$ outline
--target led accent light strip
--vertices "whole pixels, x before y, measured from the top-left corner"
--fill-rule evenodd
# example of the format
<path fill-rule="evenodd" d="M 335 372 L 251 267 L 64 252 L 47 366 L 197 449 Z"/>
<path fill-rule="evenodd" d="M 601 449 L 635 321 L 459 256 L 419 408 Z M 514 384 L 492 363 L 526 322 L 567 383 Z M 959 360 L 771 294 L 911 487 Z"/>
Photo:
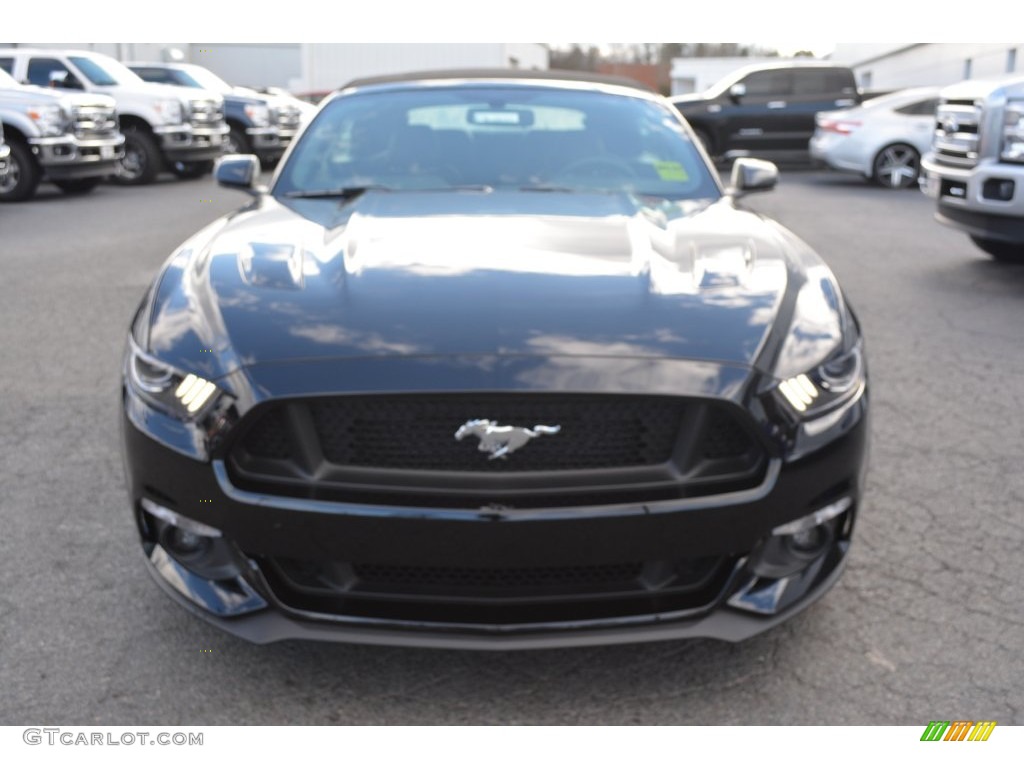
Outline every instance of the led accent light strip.
<path fill-rule="evenodd" d="M 175 391 L 175 395 L 187 409 L 188 413 L 196 413 L 207 401 L 216 389 L 214 384 L 193 374 L 188 374 Z"/>
<path fill-rule="evenodd" d="M 779 389 L 796 411 L 803 413 L 819 394 L 818 390 L 805 374 L 801 374 L 795 377 L 785 380 L 779 385 Z"/>

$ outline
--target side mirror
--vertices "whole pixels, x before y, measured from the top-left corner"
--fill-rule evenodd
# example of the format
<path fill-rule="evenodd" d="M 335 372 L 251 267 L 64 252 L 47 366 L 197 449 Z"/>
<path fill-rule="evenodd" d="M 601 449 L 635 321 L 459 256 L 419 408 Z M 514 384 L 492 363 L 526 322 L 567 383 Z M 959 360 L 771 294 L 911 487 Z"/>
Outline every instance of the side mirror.
<path fill-rule="evenodd" d="M 741 82 L 733 84 L 729 89 L 729 95 L 734 102 L 738 102 L 742 97 L 746 96 L 747 90 L 745 84 Z"/>
<path fill-rule="evenodd" d="M 266 187 L 258 186 L 256 182 L 261 171 L 260 160 L 254 155 L 229 154 L 223 156 L 217 161 L 214 173 L 214 177 L 219 185 L 226 188 L 242 191 L 254 196 L 258 196 L 266 192 Z"/>
<path fill-rule="evenodd" d="M 778 169 L 774 163 L 751 158 L 740 158 L 735 161 L 731 174 L 731 192 L 734 196 L 745 193 L 770 190 L 776 186 L 778 179 Z"/>
<path fill-rule="evenodd" d="M 75 89 L 82 90 L 82 85 L 78 80 L 66 70 L 55 70 L 48 73 L 48 87 L 55 88 Z"/>

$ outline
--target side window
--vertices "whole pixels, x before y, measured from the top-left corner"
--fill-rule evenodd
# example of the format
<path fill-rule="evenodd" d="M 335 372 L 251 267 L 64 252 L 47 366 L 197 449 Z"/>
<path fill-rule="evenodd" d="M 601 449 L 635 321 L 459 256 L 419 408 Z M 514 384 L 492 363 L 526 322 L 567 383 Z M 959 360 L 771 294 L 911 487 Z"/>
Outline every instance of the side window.
<path fill-rule="evenodd" d="M 746 96 L 751 97 L 765 97 L 786 96 L 792 94 L 792 72 L 785 70 L 767 70 L 756 72 L 749 75 L 741 81 L 746 87 Z"/>
<path fill-rule="evenodd" d="M 51 81 L 51 72 L 68 72 L 67 83 L 78 83 L 77 79 L 68 69 L 67 65 L 58 59 L 50 58 L 33 58 L 28 61 L 27 79 L 30 84 L 49 88 Z"/>
<path fill-rule="evenodd" d="M 14 61 L 12 57 L 0 57 L 0 68 L 8 74 L 13 75 L 13 65 Z"/>
<path fill-rule="evenodd" d="M 132 68 L 134 72 L 145 81 L 150 82 L 166 84 L 176 84 L 174 80 L 169 73 L 157 68 L 150 68 L 140 67 L 138 68 Z"/>
<path fill-rule="evenodd" d="M 797 95 L 817 95 L 821 94 L 834 95 L 848 95 L 855 92 L 855 85 L 849 74 L 841 70 L 827 69 L 807 69 L 794 72 L 795 85 L 794 90 Z"/>
<path fill-rule="evenodd" d="M 923 101 L 912 103 L 896 110 L 897 113 L 908 115 L 927 116 L 934 116 L 938 105 L 938 99 L 929 99 Z"/>

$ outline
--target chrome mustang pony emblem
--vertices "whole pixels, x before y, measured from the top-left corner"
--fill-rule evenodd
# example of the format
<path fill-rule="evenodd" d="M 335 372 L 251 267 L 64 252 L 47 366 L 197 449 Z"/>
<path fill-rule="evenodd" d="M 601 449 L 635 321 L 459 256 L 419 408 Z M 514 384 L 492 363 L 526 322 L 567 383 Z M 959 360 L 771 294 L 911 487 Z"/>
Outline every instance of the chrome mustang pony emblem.
<path fill-rule="evenodd" d="M 472 435 L 479 439 L 478 451 L 489 453 L 489 460 L 503 458 L 522 447 L 534 437 L 557 434 L 561 429 L 560 425 L 553 426 L 537 425 L 532 429 L 522 427 L 499 425 L 489 419 L 469 420 L 459 428 L 454 435 L 456 439 L 461 441 L 464 437 Z"/>

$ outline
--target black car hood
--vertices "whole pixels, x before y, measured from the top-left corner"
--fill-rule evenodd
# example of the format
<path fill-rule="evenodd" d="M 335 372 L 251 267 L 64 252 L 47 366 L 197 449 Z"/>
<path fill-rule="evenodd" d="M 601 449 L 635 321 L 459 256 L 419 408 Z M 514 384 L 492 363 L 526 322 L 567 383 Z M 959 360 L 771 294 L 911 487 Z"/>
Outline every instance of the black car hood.
<path fill-rule="evenodd" d="M 753 365 L 764 349 L 780 314 L 791 313 L 794 293 L 805 280 L 805 266 L 792 256 L 794 236 L 760 216 L 734 208 L 729 200 L 649 205 L 634 196 L 548 192 L 370 192 L 344 204 L 334 200 L 262 200 L 213 224 L 184 245 L 168 263 L 144 319 L 149 320 L 145 346 L 168 363 L 215 378 L 239 367 L 271 362 L 353 357 L 516 355 L 683 359 Z"/>

